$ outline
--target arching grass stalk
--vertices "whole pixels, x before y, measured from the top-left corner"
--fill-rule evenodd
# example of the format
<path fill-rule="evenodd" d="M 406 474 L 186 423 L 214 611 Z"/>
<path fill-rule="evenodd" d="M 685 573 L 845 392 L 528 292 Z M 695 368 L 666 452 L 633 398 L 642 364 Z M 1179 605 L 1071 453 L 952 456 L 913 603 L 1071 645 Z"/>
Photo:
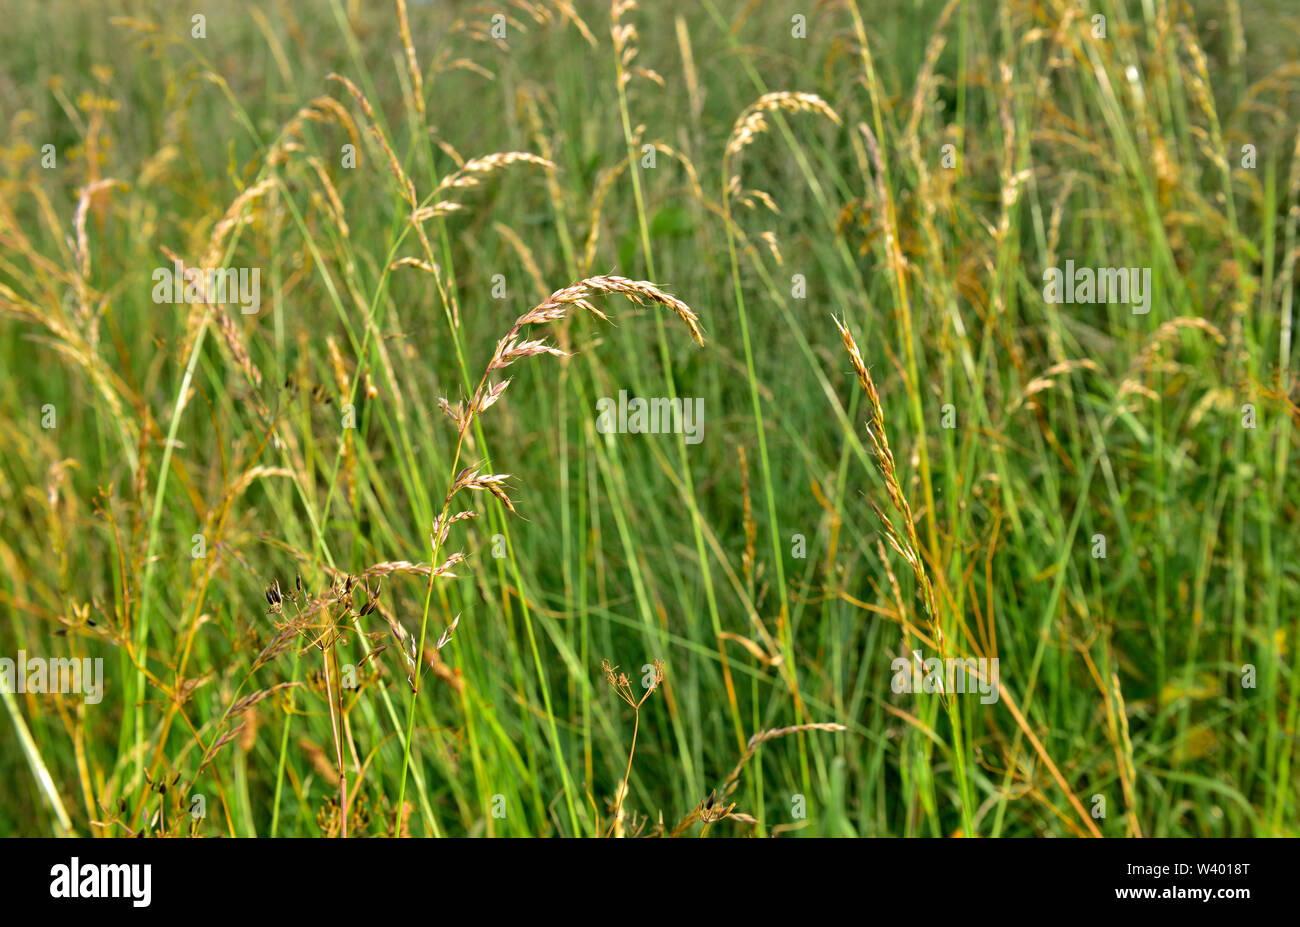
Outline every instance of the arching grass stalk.
<path fill-rule="evenodd" d="M 519 317 L 498 344 L 470 400 L 453 404 L 442 398 L 439 405 L 457 427 L 457 439 L 451 468 L 456 474 L 448 488 L 440 513 L 433 523 L 430 540 L 432 567 L 426 592 L 414 672 L 411 677 L 412 693 L 405 732 L 403 761 L 396 807 L 400 819 L 410 758 L 415 709 L 435 578 L 453 575 L 450 570 L 465 557 L 460 550 L 438 563 L 451 527 L 455 522 L 477 517 L 478 513 L 468 508 L 451 515 L 451 500 L 462 490 L 491 492 L 511 513 L 516 510 L 504 487 L 509 474 L 481 473 L 476 465 L 459 470 L 466 434 L 478 415 L 498 402 L 511 380 L 491 381 L 492 372 L 506 369 L 518 359 L 546 354 L 564 357 L 569 354 L 541 339 L 530 340 L 520 337 L 527 326 L 557 322 L 564 318 L 571 306 L 585 310 L 608 322 L 608 317 L 589 301 L 596 293 L 619 294 L 642 306 L 651 302 L 671 309 L 686 324 L 697 344 L 703 344 L 697 316 L 689 306 L 648 282 L 612 275 L 590 277 L 551 294 L 549 298 Z M 449 641 L 455 621 L 438 640 L 439 649 Z M 548 703 L 547 715 L 554 718 Z"/>

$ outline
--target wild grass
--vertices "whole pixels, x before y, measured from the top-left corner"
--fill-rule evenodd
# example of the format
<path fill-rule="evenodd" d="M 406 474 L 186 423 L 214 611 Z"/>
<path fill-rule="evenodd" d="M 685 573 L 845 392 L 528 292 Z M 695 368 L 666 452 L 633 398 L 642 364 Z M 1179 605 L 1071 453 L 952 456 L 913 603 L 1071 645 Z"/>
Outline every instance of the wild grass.
<path fill-rule="evenodd" d="M 894 5 L 651 4 L 522 0 L 501 8 L 410 2 L 206 3 L 203 39 L 185 9 L 144 1 L 0 0 L 0 102 L 7 128 L 0 154 L 0 654 L 103 659 L 105 699 L 3 691 L 0 833 L 21 835 L 1180 836 L 1300 834 L 1294 771 L 1300 710 L 1294 305 L 1300 200 L 1298 21 L 1281 3 L 934 0 Z M 1065 264 L 1151 269 L 1152 308 L 1046 302 L 1042 273 Z M 997 700 L 892 691 L 891 661 L 923 656 L 1000 660 Z M 261 306 L 154 302 L 152 274 L 173 266 L 260 269 Z M 704 436 L 602 433 L 595 403 L 619 395 L 703 400 Z"/>

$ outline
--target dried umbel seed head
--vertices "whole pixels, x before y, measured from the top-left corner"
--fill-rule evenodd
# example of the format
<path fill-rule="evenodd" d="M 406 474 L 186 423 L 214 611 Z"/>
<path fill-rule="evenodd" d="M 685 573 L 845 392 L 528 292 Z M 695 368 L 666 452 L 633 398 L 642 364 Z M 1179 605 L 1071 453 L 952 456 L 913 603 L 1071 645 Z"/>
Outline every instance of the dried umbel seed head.
<path fill-rule="evenodd" d="M 611 665 L 608 660 L 602 660 L 602 671 L 606 677 L 608 684 L 617 692 L 622 694 L 622 690 L 630 689 L 630 681 L 626 675 L 620 672 L 618 665 Z"/>
<path fill-rule="evenodd" d="M 658 659 L 652 660 L 652 673 L 649 679 L 646 683 L 645 687 L 648 694 L 658 688 L 663 682 L 665 677 L 664 668 L 664 663 Z"/>

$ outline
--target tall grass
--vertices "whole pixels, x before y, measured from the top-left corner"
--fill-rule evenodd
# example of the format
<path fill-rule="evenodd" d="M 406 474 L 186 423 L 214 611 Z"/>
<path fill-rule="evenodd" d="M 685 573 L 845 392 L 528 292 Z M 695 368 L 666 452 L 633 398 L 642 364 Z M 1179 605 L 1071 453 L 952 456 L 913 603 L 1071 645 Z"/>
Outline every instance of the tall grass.
<path fill-rule="evenodd" d="M 500 8 L 412 2 L 208 3 L 202 39 L 184 9 L 157 3 L 0 0 L 0 101 L 8 128 L 0 152 L 0 655 L 103 658 L 105 698 L 4 692 L 0 833 L 267 835 L 1296 835 L 1298 557 L 1293 314 L 1300 198 L 1298 20 L 1274 4 L 940 0 L 894 5 L 646 4 L 526 0 Z M 1150 269 L 1151 309 L 1045 301 L 1043 271 L 1066 264 Z M 260 269 L 261 306 L 155 303 L 153 273 L 174 265 Z M 894 692 L 892 662 L 922 656 L 999 660 L 997 699 Z M 620 395 L 702 401 L 703 439 L 598 429 L 596 401 Z"/>

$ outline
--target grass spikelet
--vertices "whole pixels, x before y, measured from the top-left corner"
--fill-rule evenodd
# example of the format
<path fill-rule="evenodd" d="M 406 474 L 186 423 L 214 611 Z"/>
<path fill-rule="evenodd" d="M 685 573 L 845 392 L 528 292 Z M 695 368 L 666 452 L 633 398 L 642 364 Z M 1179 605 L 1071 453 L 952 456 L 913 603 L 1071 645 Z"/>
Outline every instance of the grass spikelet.
<path fill-rule="evenodd" d="M 332 72 L 326 78 L 342 83 L 361 107 L 370 124 L 370 131 L 381 147 L 388 161 L 391 172 L 398 182 L 401 195 L 413 209 L 418 208 L 418 200 L 414 186 L 401 165 L 388 140 L 379 127 L 372 107 L 366 96 L 354 82 L 345 76 Z"/>
<path fill-rule="evenodd" d="M 759 136 L 768 130 L 766 115 L 778 111 L 794 114 L 803 113 L 815 113 L 828 119 L 837 125 L 843 124 L 841 118 L 822 98 L 813 93 L 785 91 L 773 91 L 765 94 L 744 110 L 737 119 L 726 147 L 727 156 L 738 154 Z"/>
<path fill-rule="evenodd" d="M 422 118 L 425 114 L 425 107 L 423 85 L 423 79 L 413 44 L 409 25 L 405 0 L 397 0 L 397 7 L 399 30 L 406 56 L 408 68 L 412 83 L 412 90 L 417 111 Z"/>
<path fill-rule="evenodd" d="M 452 462 L 453 470 L 459 465 L 468 432 L 476 416 L 497 402 L 510 382 L 506 380 L 491 384 L 489 375 L 523 358 L 545 354 L 565 356 L 565 352 L 538 339 L 521 341 L 519 337 L 525 327 L 560 321 L 571 307 L 587 311 L 605 321 L 608 317 L 589 301 L 597 294 L 621 295 L 639 305 L 656 304 L 670 309 L 686 324 L 697 344 L 704 344 L 697 316 L 689 306 L 651 283 L 613 275 L 587 277 L 578 283 L 552 293 L 550 297 L 518 317 L 508 332 L 500 340 L 469 403 L 453 405 L 444 398 L 441 403 L 443 409 L 457 425 L 457 439 Z M 503 487 L 509 474 L 482 474 L 476 466 L 460 470 L 450 484 L 431 534 L 431 563 L 437 562 L 450 525 L 458 519 L 449 517 L 453 497 L 461 490 L 490 492 L 511 514 L 517 510 Z M 407 720 L 403 765 L 397 805 L 403 804 L 416 700 L 412 698 Z M 436 570 L 429 575 L 417 652 L 424 650 Z M 417 677 L 413 682 L 414 693 L 419 694 L 419 681 Z"/>
<path fill-rule="evenodd" d="M 0 824 L 18 836 L 841 836 L 1284 836 L 1300 832 L 1295 751 L 1300 537 L 1300 385 L 1294 315 L 1300 243 L 1300 16 L 1239 0 L 1121 4 L 961 2 L 644 4 L 635 0 L 250 4 L 92 16 L 75 0 L 17 0 L 0 41 L 0 108 L 10 113 L 0 164 L 0 661 L 47 660 L 47 691 L 0 692 L 15 749 Z"/>
<path fill-rule="evenodd" d="M 922 546 L 916 530 L 911 508 L 900 483 L 894 456 L 890 448 L 884 422 L 884 412 L 876 385 L 847 326 L 838 319 L 834 319 L 855 374 L 868 399 L 869 413 L 867 431 L 888 496 L 903 525 L 904 535 L 900 536 L 887 514 L 872 502 L 872 507 L 880 521 L 890 544 L 910 565 L 922 595 L 932 634 L 942 650 L 944 638 L 933 588 L 921 556 Z"/>
<path fill-rule="evenodd" d="M 485 176 L 501 171 L 512 165 L 525 163 L 551 170 L 555 169 L 555 164 L 548 160 L 532 153 L 515 151 L 495 153 L 467 161 L 459 170 L 443 179 L 435 189 L 434 195 L 453 189 L 461 189 L 478 186 Z"/>

